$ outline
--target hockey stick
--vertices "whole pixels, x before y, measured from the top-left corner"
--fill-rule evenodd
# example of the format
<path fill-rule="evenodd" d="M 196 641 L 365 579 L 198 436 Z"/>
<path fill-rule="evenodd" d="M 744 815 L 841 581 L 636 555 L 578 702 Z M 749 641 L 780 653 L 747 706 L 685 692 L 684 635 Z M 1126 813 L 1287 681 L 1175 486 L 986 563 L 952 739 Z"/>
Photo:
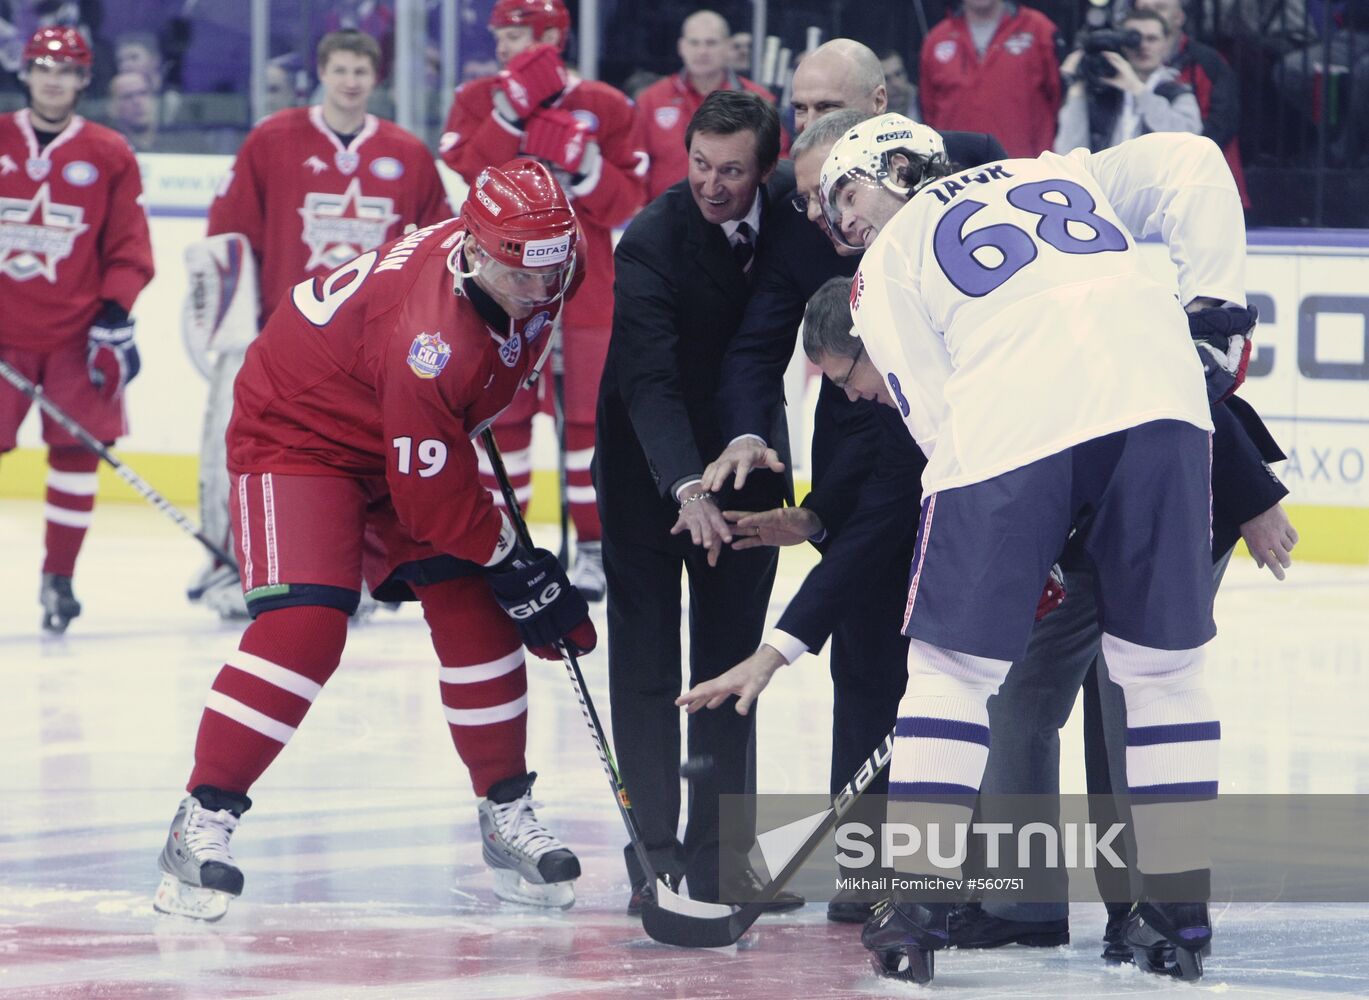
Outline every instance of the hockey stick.
<path fill-rule="evenodd" d="M 642 910 L 643 927 L 652 938 L 663 943 L 692 947 L 710 946 L 699 942 L 700 937 L 708 937 L 698 929 L 731 920 L 735 910 L 728 905 L 691 900 L 674 892 L 660 875 L 655 873 L 632 809 L 631 803 L 575 655 L 562 645 L 557 645 L 614 795 L 614 799 L 644 875 L 656 877 L 644 894 Z M 480 435 L 520 544 L 529 549 L 534 547 L 492 432 L 487 426 Z"/>
<path fill-rule="evenodd" d="M 194 538 L 220 562 L 237 570 L 235 560 L 201 532 L 189 518 L 134 472 L 125 465 L 107 448 L 45 395 L 42 389 L 4 362 L 0 360 L 0 375 L 39 407 L 65 430 L 112 467 L 121 479 L 159 510 L 172 519 L 181 529 Z"/>
<path fill-rule="evenodd" d="M 559 498 L 560 540 L 558 559 L 563 568 L 569 567 L 569 513 L 567 461 L 566 448 L 567 438 L 564 375 L 564 345 L 562 324 L 559 315 L 553 332 L 552 363 L 553 414 L 558 441 L 558 459 L 557 463 Z"/>

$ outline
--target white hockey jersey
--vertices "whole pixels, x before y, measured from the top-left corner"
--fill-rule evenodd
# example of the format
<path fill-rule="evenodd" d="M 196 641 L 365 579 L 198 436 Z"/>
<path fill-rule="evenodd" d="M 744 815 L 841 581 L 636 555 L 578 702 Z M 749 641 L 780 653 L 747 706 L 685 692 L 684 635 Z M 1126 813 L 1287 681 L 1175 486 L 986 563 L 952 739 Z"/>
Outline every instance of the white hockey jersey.
<path fill-rule="evenodd" d="M 1203 375 L 1175 290 L 1149 276 L 1132 239 L 1160 233 L 1177 267 L 1183 303 L 1200 294 L 1244 304 L 1245 229 L 1239 196 L 1222 153 L 1210 140 L 1186 134 L 1150 134 L 1102 152 L 1008 160 L 944 179 L 918 192 L 887 225 L 865 254 L 852 286 L 852 319 L 873 363 L 884 376 L 909 431 L 930 460 L 922 478 L 925 494 L 983 481 L 1105 434 L 1163 418 L 1212 429 Z"/>

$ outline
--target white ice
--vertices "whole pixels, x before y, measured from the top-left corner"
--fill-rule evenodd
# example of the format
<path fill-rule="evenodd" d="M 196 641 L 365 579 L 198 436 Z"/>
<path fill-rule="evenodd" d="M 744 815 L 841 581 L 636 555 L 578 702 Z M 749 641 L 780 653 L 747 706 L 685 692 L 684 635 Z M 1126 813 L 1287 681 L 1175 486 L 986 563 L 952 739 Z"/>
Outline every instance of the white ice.
<path fill-rule="evenodd" d="M 223 922 L 210 927 L 153 915 L 157 855 L 186 778 L 205 692 L 239 632 L 184 602 L 183 585 L 200 562 L 199 548 L 150 507 L 110 504 L 99 509 L 75 579 L 85 610 L 64 638 L 41 638 L 36 597 L 42 538 L 40 503 L 0 500 L 0 997 L 657 998 L 914 996 L 918 988 L 877 980 L 857 942 L 858 928 L 827 923 L 822 905 L 760 923 L 738 948 L 697 953 L 657 945 L 626 915 L 621 826 L 564 671 L 556 664 L 531 662 L 530 754 L 544 819 L 581 855 L 585 870 L 574 909 L 552 915 L 497 903 L 479 853 L 474 798 L 445 731 L 426 628 L 411 607 L 353 630 L 342 665 L 288 748 L 259 784 L 233 845 L 248 886 Z M 1222 715 L 1224 792 L 1369 792 L 1368 570 L 1297 564 L 1283 585 L 1238 558 L 1218 598 L 1219 637 L 1208 674 Z M 1111 997 L 1195 991 L 1236 997 L 1369 996 L 1369 906 L 1243 904 L 1215 907 L 1216 944 L 1202 983 L 1187 987 L 1100 962 L 1101 904 L 1074 904 L 1069 947 L 940 954 L 933 989 L 952 997 Z M 761 791 L 824 791 L 831 695 L 825 659 L 810 657 L 780 673 L 759 706 Z M 806 553 L 785 553 L 772 610 L 776 615 L 811 561 Z M 1083 790 L 1077 718 L 1065 735 L 1066 788 Z M 584 660 L 599 710 L 607 718 L 606 657 L 599 651 Z"/>

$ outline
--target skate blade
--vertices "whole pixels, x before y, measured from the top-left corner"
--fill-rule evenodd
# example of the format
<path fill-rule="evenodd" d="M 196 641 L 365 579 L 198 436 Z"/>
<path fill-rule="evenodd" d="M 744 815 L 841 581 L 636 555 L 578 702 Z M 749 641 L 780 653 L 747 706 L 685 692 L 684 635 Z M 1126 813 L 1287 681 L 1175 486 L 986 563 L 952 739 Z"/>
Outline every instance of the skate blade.
<path fill-rule="evenodd" d="M 211 922 L 219 921 L 226 913 L 230 903 L 234 897 L 221 891 L 187 885 L 172 875 L 164 874 L 155 894 L 153 904 L 155 910 L 160 913 Z"/>
<path fill-rule="evenodd" d="M 502 901 L 545 908 L 568 909 L 576 902 L 573 881 L 542 884 L 529 882 L 515 871 L 508 869 L 493 869 L 495 895 Z"/>
<path fill-rule="evenodd" d="M 1133 956 L 1138 967 L 1151 974 L 1191 982 L 1201 979 L 1203 975 L 1203 956 L 1210 954 L 1210 945 L 1196 951 L 1168 945 L 1162 945 L 1148 948 L 1133 947 Z"/>
<path fill-rule="evenodd" d="M 921 985 L 931 982 L 934 976 L 934 952 L 927 950 L 904 951 L 900 949 L 886 952 L 871 954 L 871 965 L 880 976 L 914 983 Z"/>
<path fill-rule="evenodd" d="M 53 614 L 44 613 L 43 617 L 40 624 L 43 631 L 52 635 L 59 635 L 64 634 L 70 623 L 71 619 Z"/>

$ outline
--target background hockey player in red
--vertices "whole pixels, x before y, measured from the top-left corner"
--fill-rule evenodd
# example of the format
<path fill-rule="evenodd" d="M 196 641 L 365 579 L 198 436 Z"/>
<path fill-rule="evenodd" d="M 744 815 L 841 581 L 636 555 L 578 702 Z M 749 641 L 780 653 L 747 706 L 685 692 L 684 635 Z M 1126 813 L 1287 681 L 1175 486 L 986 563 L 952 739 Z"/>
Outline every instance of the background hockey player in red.
<path fill-rule="evenodd" d="M 582 80 L 566 70 L 560 56 L 569 32 L 570 17 L 561 0 L 496 0 L 489 25 L 494 34 L 501 72 L 458 88 L 441 143 L 442 158 L 470 183 L 484 166 L 523 153 L 549 164 L 574 206 L 584 234 L 588 264 L 585 290 L 567 306 L 562 333 L 565 364 L 565 433 L 567 493 L 578 542 L 572 579 L 590 599 L 602 599 L 604 587 L 600 543 L 601 531 L 590 472 L 598 387 L 611 331 L 613 271 L 611 229 L 629 219 L 645 202 L 647 155 L 634 145 L 633 105 L 622 93 L 600 82 Z M 521 502 L 531 497 L 530 424 L 538 402 L 531 396 L 520 399 L 501 420 L 496 432 Z"/>
<path fill-rule="evenodd" d="M 89 82 L 92 56 L 82 36 L 73 28 L 43 28 L 23 48 L 24 80 L 29 90 L 29 107 L 0 117 L 0 295 L 5 315 L 0 327 L 0 358 L 39 386 L 58 405 L 102 442 L 111 443 L 127 431 L 123 391 L 140 367 L 129 310 L 154 273 L 138 163 L 123 136 L 74 114 L 78 99 Z M 46 551 L 40 590 L 44 629 L 61 633 L 82 610 L 71 589 L 75 563 L 91 519 L 96 491 L 98 457 L 44 415 L 42 436 L 49 447 L 46 504 Z M 15 448 L 17 431 L 30 405 L 28 399 L 6 383 L 0 383 L 0 454 Z"/>
<path fill-rule="evenodd" d="M 400 127 L 366 111 L 379 77 L 382 50 L 372 36 L 347 28 L 324 36 L 317 47 L 317 65 L 323 99 L 315 106 L 282 110 L 268 117 L 249 134 L 209 211 L 208 240 L 189 251 L 191 272 L 232 274 L 227 243 L 241 233 L 258 268 L 260 293 L 259 322 L 263 324 L 291 287 L 304 277 L 321 277 L 350 259 L 402 234 L 408 226 L 426 226 L 452 215 L 431 154 L 418 139 Z M 233 379 L 259 325 L 231 307 L 230 289 L 220 289 L 227 317 L 242 316 L 241 328 L 205 331 L 215 358 L 201 454 L 201 518 L 207 534 L 226 547 L 231 544 L 223 450 Z M 234 571 L 209 565 L 191 584 L 190 594 L 226 617 L 244 614 Z M 237 294 L 250 294 L 249 282 L 242 282 Z"/>
<path fill-rule="evenodd" d="M 586 605 L 551 553 L 519 549 L 510 525 L 479 481 L 473 437 L 503 410 L 546 354 L 553 323 L 578 265 L 576 218 L 549 172 L 533 160 L 517 160 L 479 175 L 460 218 L 434 225 L 359 257 L 325 277 L 297 284 L 250 349 L 238 378 L 228 444 L 238 562 L 252 623 L 212 685 L 198 732 L 194 768 L 159 862 L 165 875 L 155 900 L 158 910 L 216 920 L 244 885 L 227 843 L 249 801 L 247 791 L 282 749 L 337 666 L 364 576 L 380 599 L 419 599 L 439 658 L 442 702 L 456 748 L 478 796 L 483 852 L 501 898 L 539 905 L 570 906 L 579 862 L 536 818 L 525 761 L 527 690 L 522 643 L 540 656 L 559 660 L 558 641 L 582 653 L 596 644 Z"/>

